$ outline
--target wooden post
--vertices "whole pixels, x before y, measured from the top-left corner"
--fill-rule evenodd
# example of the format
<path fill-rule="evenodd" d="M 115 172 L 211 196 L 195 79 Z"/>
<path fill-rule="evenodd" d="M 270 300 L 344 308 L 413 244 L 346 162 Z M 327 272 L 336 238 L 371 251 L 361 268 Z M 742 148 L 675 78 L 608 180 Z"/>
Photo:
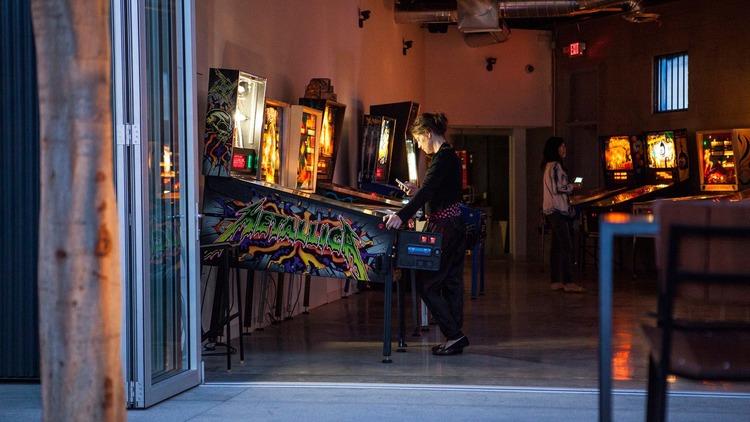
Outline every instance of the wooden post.
<path fill-rule="evenodd" d="M 118 244 L 118 227 L 113 176 L 113 131 L 111 111 L 110 16 L 110 0 L 32 0 L 32 11 L 37 57 L 40 112 L 40 168 L 39 275 L 40 339 L 43 418 L 49 421 L 89 420 L 94 421 L 121 421 L 125 419 L 125 400 L 120 351 L 121 331 L 121 280 Z"/>

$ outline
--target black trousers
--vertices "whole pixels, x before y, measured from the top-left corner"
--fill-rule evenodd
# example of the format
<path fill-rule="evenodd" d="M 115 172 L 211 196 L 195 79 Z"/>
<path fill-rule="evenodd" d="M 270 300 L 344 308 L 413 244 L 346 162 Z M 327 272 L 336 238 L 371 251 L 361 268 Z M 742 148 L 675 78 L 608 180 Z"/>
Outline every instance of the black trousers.
<path fill-rule="evenodd" d="M 551 229 L 551 251 L 550 256 L 551 278 L 551 283 L 561 282 L 566 284 L 572 282 L 572 271 L 573 245 L 571 232 L 572 226 L 572 222 L 571 218 L 558 212 L 555 212 L 546 216 Z"/>
<path fill-rule="evenodd" d="M 416 271 L 416 279 L 418 292 L 430 311 L 445 337 L 450 340 L 459 338 L 464 335 L 461 330 L 463 322 L 463 277 L 464 259 L 466 247 L 466 229 L 462 218 L 458 217 L 434 222 L 428 222 L 427 231 L 442 233 L 442 239 L 441 262 L 439 271 Z"/>

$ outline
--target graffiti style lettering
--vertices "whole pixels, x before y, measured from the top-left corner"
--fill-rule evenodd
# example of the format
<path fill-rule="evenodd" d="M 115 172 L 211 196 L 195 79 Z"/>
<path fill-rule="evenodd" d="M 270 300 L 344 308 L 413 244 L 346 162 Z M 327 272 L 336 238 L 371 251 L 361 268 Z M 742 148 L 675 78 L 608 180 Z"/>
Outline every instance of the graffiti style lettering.
<path fill-rule="evenodd" d="M 271 261 L 280 265 L 286 265 L 287 261 L 299 259 L 306 268 L 323 268 L 333 262 L 339 264 L 347 275 L 362 280 L 368 280 L 367 265 L 363 259 L 363 249 L 369 246 L 347 221 L 340 216 L 338 220 L 328 219 L 319 219 L 306 212 L 301 217 L 264 198 L 237 211 L 237 219 L 217 238 L 216 243 L 227 242 L 240 245 L 245 259 L 257 258 L 261 255 L 274 256 Z"/>

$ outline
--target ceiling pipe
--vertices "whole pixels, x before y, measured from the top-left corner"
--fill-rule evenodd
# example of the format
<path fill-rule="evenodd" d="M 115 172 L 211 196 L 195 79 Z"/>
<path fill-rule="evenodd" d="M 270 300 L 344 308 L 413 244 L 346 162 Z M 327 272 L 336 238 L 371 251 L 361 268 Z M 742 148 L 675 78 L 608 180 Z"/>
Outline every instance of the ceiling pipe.
<path fill-rule="evenodd" d="M 628 12 L 628 15 L 637 16 L 641 14 L 638 0 L 530 0 L 528 1 L 498 1 L 497 4 L 499 17 L 506 19 L 539 18 L 570 17 L 602 12 Z M 395 12 L 395 23 L 456 23 L 458 19 L 457 11 L 443 8 L 438 10 L 411 9 L 402 7 L 397 2 Z M 628 19 L 632 21 L 639 21 L 636 19 Z"/>

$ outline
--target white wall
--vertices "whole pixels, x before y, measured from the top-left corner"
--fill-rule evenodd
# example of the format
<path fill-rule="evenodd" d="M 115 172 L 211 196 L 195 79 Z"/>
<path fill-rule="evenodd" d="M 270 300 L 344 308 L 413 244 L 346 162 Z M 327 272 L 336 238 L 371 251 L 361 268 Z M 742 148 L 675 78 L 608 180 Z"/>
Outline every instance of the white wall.
<path fill-rule="evenodd" d="M 340 154 L 337 162 L 335 180 L 341 183 L 354 183 L 356 179 L 356 149 L 360 117 L 371 104 L 409 100 L 424 101 L 424 32 L 415 25 L 396 25 L 393 20 L 392 2 L 385 0 L 228 0 L 202 0 L 196 3 L 198 91 L 199 131 L 202 136 L 207 86 L 208 69 L 212 67 L 234 68 L 268 78 L 267 97 L 295 104 L 303 95 L 310 78 L 323 77 L 332 79 L 339 102 L 347 105 Z M 358 7 L 371 10 L 371 17 L 360 30 L 357 25 Z M 414 39 L 414 46 L 406 57 L 401 54 L 402 39 Z"/>
<path fill-rule="evenodd" d="M 551 125 L 552 117 L 552 76 L 550 35 L 547 31 L 514 30 L 509 41 L 491 46 L 471 48 L 466 45 L 460 32 L 453 26 L 446 34 L 427 34 L 425 39 L 427 52 L 425 63 L 425 89 L 426 107 L 431 110 L 446 112 L 450 125 L 500 127 L 542 127 Z M 486 70 L 486 57 L 495 57 L 497 61 L 492 72 Z M 536 69 L 531 73 L 526 72 L 525 66 L 530 64 Z"/>
<path fill-rule="evenodd" d="M 485 47 L 470 48 L 464 43 L 462 35 L 454 26 L 445 34 L 426 34 L 425 83 L 425 111 L 441 111 L 447 114 L 450 125 L 466 128 L 495 128 L 512 129 L 510 155 L 510 248 L 513 259 L 525 259 L 527 255 L 527 200 L 526 137 L 525 128 L 552 126 L 552 69 L 550 33 L 546 31 L 514 30 L 509 41 Z M 486 57 L 495 57 L 497 61 L 492 71 L 486 71 Z M 534 72 L 527 72 L 526 65 L 534 66 Z"/>

